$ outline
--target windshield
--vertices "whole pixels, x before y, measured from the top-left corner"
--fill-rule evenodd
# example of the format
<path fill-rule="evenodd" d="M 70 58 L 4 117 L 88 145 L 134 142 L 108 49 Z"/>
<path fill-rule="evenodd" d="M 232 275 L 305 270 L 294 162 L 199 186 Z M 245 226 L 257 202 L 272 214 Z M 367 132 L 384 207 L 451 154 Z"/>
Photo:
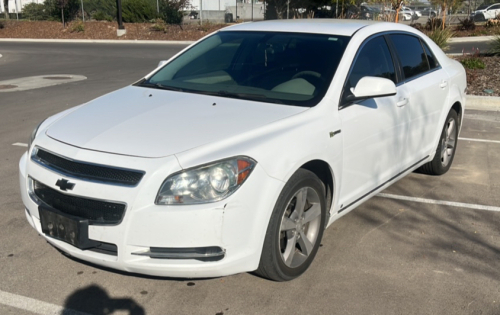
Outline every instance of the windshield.
<path fill-rule="evenodd" d="M 320 101 L 327 91 L 349 39 L 343 36 L 316 34 L 238 31 L 221 31 L 197 44 L 166 65 L 148 79 L 136 85 L 190 93 L 195 93 L 242 99 L 255 100 L 272 103 L 305 106 L 314 106 Z"/>

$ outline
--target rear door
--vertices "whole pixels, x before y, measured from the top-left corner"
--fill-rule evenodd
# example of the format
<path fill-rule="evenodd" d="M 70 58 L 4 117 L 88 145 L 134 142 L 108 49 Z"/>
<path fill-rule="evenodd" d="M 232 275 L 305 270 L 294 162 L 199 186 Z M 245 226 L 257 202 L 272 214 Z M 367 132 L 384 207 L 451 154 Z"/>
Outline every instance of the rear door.
<path fill-rule="evenodd" d="M 438 130 L 442 126 L 438 126 L 440 116 L 446 103 L 449 89 L 448 74 L 441 67 L 427 45 L 416 35 L 405 33 L 397 33 L 389 36 L 397 56 L 401 65 L 404 83 L 403 85 L 408 93 L 408 103 L 406 105 L 410 112 L 410 126 L 407 140 L 405 142 L 401 156 L 404 168 L 408 168 L 426 158 L 435 149 L 435 143 L 436 135 L 441 134 Z"/>
<path fill-rule="evenodd" d="M 396 83 L 399 82 L 394 61 L 384 35 L 379 35 L 369 39 L 363 44 L 355 57 L 349 74 L 344 87 L 339 113 L 342 124 L 343 150 L 343 171 L 339 201 L 342 211 L 378 187 L 391 179 L 401 171 L 401 151 L 407 136 L 409 116 L 406 112 L 404 101 L 407 97 L 403 87 L 397 87 L 397 95 L 393 96 L 374 98 L 352 103 L 348 103 L 344 100 L 351 94 L 350 89 L 355 86 L 362 77 L 369 76 L 381 77 L 389 79 Z"/>

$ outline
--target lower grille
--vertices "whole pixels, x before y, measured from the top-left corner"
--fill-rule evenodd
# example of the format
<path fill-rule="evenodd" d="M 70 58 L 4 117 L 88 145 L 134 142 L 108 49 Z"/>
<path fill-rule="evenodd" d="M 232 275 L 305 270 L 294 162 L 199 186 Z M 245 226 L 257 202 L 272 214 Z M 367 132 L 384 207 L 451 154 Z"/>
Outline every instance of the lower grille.
<path fill-rule="evenodd" d="M 116 224 L 120 223 L 124 215 L 126 206 L 123 204 L 104 201 L 72 196 L 61 193 L 33 179 L 33 192 L 38 199 L 51 207 L 63 213 L 89 220 L 89 224 Z"/>

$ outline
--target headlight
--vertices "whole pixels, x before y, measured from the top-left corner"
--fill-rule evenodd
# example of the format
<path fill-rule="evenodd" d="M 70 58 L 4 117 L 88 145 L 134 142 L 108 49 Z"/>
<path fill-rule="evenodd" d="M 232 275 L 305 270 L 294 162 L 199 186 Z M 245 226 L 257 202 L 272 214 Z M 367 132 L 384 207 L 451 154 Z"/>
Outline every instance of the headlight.
<path fill-rule="evenodd" d="M 215 202 L 225 199 L 233 193 L 243 184 L 250 174 L 257 163 L 248 157 L 235 157 L 180 172 L 167 178 L 162 185 L 155 201 L 156 205 L 178 205 L 195 204 Z"/>
<path fill-rule="evenodd" d="M 38 125 L 33 131 L 29 139 L 28 146 L 28 151 L 30 150 L 33 142 L 37 134 L 40 127 L 43 123 L 46 120 L 44 120 L 38 124 Z"/>

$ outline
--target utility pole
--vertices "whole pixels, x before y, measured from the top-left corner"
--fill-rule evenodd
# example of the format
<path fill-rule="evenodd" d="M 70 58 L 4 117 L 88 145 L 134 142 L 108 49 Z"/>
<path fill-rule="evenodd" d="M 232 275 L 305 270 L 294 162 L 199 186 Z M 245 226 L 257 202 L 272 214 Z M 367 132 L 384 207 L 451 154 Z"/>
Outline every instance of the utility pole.
<path fill-rule="evenodd" d="M 287 19 L 289 19 L 289 4 L 290 0 L 288 0 L 287 3 Z"/>
<path fill-rule="evenodd" d="M 126 31 L 123 24 L 122 19 L 122 11 L 121 0 L 116 0 L 117 4 L 117 18 L 118 26 L 117 35 L 120 36 L 126 34 Z"/>
<path fill-rule="evenodd" d="M 83 0 L 81 0 L 82 15 L 82 21 L 85 22 L 84 15 L 84 11 Z"/>
<path fill-rule="evenodd" d="M 251 7 L 252 5 L 251 10 L 251 19 L 253 22 L 253 8 L 254 10 L 253 5 L 253 0 L 251 0 Z"/>
<path fill-rule="evenodd" d="M 202 8 L 203 0 L 200 0 L 200 25 L 202 25 L 203 21 L 202 13 L 203 9 Z"/>

